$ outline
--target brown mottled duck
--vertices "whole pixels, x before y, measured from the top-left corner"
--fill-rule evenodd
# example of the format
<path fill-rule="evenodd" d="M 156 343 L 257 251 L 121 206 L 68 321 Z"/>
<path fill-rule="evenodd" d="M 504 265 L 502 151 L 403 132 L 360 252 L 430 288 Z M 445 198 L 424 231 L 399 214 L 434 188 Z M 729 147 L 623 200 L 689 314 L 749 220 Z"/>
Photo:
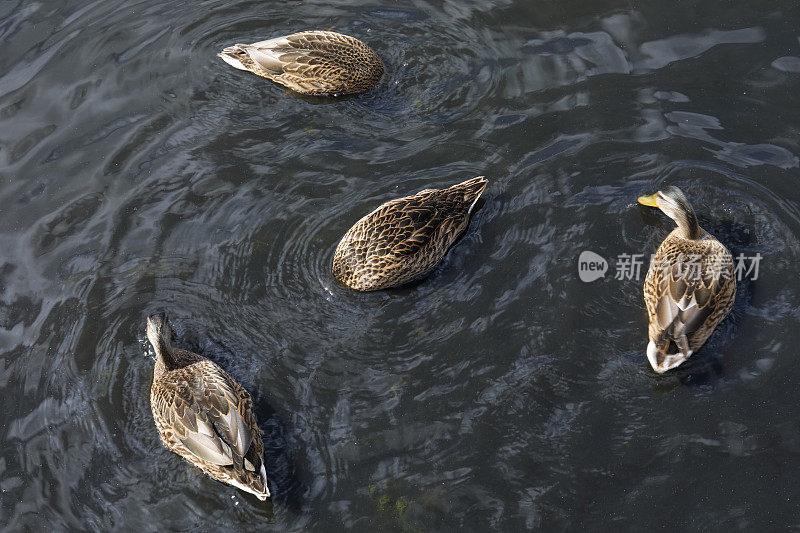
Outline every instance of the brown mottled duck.
<path fill-rule="evenodd" d="M 335 277 L 350 288 L 361 291 L 372 291 L 398 286 L 416 279 L 432 270 L 442 259 L 451 245 L 467 228 L 472 210 L 487 184 L 487 180 L 482 177 L 477 177 L 444 189 L 426 189 L 414 195 L 393 200 L 385 203 L 359 220 L 345 235 L 338 244 L 333 260 L 332 271 Z"/>
<path fill-rule="evenodd" d="M 350 36 L 328 31 L 306 31 L 251 44 L 238 44 L 225 48 L 218 56 L 231 66 L 271 80 L 301 94 L 310 95 L 344 95 L 364 92 L 374 87 L 382 76 L 384 69 L 381 59 L 369 46 Z"/>
<path fill-rule="evenodd" d="M 253 494 L 262 501 L 270 496 L 263 458 L 263 444 L 255 416 L 252 399 L 246 390 L 214 362 L 192 352 L 172 347 L 175 334 L 166 314 L 156 313 L 147 318 L 147 336 L 155 351 L 157 357 L 151 389 L 151 409 L 161 440 L 165 447 L 182 457 L 216 480 Z"/>
<path fill-rule="evenodd" d="M 727 316 L 733 305 L 736 288 L 733 260 L 729 250 L 713 236 L 699 226 L 694 210 L 681 190 L 672 185 L 652 195 L 638 198 L 639 204 L 658 208 L 675 221 L 678 227 L 670 233 L 662 243 L 653 258 L 644 283 L 644 298 L 649 318 L 649 340 L 647 356 L 652 368 L 659 373 L 675 368 L 685 361 L 703 345 L 719 323 Z"/>

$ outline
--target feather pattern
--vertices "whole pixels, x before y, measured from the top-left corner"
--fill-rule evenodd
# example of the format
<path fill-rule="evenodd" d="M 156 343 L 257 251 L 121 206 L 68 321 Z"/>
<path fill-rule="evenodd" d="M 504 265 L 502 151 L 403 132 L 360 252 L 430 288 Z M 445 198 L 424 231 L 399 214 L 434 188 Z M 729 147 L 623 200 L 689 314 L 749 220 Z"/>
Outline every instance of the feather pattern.
<path fill-rule="evenodd" d="M 263 444 L 249 393 L 217 364 L 195 353 L 171 347 L 169 342 L 154 342 L 160 335 L 158 325 L 159 321 L 164 332 L 172 329 L 164 315 L 152 315 L 148 320 L 148 335 L 157 352 L 157 359 L 151 391 L 151 407 L 154 420 L 164 446 L 182 457 L 216 480 L 235 486 L 251 493 L 263 500 L 269 496 L 263 458 Z"/>
<path fill-rule="evenodd" d="M 439 263 L 453 243 L 468 226 L 471 210 L 487 185 L 487 180 L 482 177 L 477 177 L 446 189 L 426 189 L 414 195 L 393 200 L 385 203 L 361 219 L 347 232 L 338 245 L 334 257 L 332 270 L 335 277 L 350 288 L 362 291 L 371 291 L 401 285 L 424 275 Z"/>
<path fill-rule="evenodd" d="M 225 48 L 219 55 L 224 61 L 237 68 L 271 80 L 301 94 L 314 95 L 340 95 L 364 92 L 375 86 L 382 76 L 384 69 L 381 59 L 370 47 L 355 38 L 334 32 L 320 31 L 306 31 L 250 44 L 238 44 Z"/>

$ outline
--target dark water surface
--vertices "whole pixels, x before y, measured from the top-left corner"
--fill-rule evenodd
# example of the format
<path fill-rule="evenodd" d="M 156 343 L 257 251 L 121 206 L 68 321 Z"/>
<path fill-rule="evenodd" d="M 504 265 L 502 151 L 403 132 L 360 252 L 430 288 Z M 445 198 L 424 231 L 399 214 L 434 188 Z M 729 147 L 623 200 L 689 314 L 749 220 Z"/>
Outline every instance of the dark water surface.
<path fill-rule="evenodd" d="M 7 0 L 0 4 L 0 427 L 0 523 L 10 530 L 380 530 L 443 531 L 688 528 L 761 530 L 800 526 L 800 376 L 799 181 L 800 7 L 793 1 L 598 1 L 323 2 Z M 614 280 L 614 260 L 620 253 L 652 253 L 673 225 L 669 219 L 637 208 L 635 198 L 668 183 L 680 186 L 693 201 L 702 223 L 736 254 L 762 254 L 759 279 L 740 284 L 734 311 L 691 362 L 676 372 L 656 376 L 645 359 L 646 319 L 639 280 Z M 253 393 L 264 437 L 273 501 L 265 503 L 207 478 L 161 446 L 148 407 L 153 362 L 143 344 L 145 316 L 160 307 L 171 310 L 180 343 L 218 362 Z M 398 290 L 359 294 L 341 288 L 328 272 L 335 244 L 353 222 L 384 200 L 477 176 L 490 178 L 483 205 L 465 236 L 427 280 Z M 388 67 L 378 88 L 359 98 L 303 98 L 222 63 L 214 54 L 225 46 L 308 29 L 332 29 L 361 38 L 375 48 Z M 606 278 L 587 284 L 578 279 L 577 258 L 586 249 L 613 260 Z"/>

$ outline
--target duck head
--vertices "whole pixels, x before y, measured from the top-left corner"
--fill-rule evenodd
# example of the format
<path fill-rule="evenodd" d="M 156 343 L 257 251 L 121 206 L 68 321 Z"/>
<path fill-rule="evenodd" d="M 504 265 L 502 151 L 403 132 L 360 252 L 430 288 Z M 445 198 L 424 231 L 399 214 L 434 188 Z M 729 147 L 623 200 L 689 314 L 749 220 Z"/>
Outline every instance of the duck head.
<path fill-rule="evenodd" d="M 675 221 L 682 234 L 685 239 L 695 240 L 701 237 L 701 231 L 694 210 L 685 195 L 678 187 L 673 186 L 669 186 L 651 195 L 638 198 L 638 203 L 642 205 L 658 208 L 668 216 Z"/>
<path fill-rule="evenodd" d="M 150 314 L 147 319 L 147 336 L 149 341 L 153 347 L 158 358 L 163 361 L 172 359 L 172 343 L 176 335 L 167 315 L 162 312 Z"/>

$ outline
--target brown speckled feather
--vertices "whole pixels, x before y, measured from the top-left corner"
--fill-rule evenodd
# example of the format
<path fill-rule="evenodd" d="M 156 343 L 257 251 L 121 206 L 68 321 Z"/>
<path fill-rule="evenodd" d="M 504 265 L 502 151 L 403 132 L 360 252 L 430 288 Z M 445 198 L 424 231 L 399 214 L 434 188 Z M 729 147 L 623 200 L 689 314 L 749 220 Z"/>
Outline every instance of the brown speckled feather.
<path fill-rule="evenodd" d="M 379 290 L 407 283 L 427 273 L 441 261 L 448 249 L 468 225 L 470 211 L 488 183 L 483 177 L 477 177 L 446 189 L 426 189 L 412 196 L 396 199 L 385 203 L 361 219 L 347 232 L 338 245 L 334 256 L 332 272 L 337 279 L 352 289 L 363 291 Z"/>
<path fill-rule="evenodd" d="M 214 362 L 186 350 L 172 349 L 168 369 L 161 357 L 157 360 L 151 391 L 151 407 L 156 426 L 163 444 L 213 478 L 255 494 L 262 500 L 269 495 L 263 463 L 263 444 L 254 413 L 252 400 L 247 391 Z"/>
<path fill-rule="evenodd" d="M 703 230 L 699 240 L 690 240 L 682 237 L 680 229 L 676 228 L 663 242 L 655 254 L 644 283 L 644 297 L 649 318 L 649 339 L 657 346 L 659 363 L 666 354 L 696 352 L 705 342 L 720 322 L 727 316 L 733 305 L 736 287 L 733 262 L 730 252 L 719 241 Z"/>
<path fill-rule="evenodd" d="M 274 81 L 298 93 L 312 95 L 340 95 L 364 92 L 375 86 L 382 76 L 384 69 L 382 61 L 372 49 L 357 39 L 340 33 L 321 31 L 305 31 L 248 45 L 239 44 L 226 48 L 218 55 L 228 63 L 235 67 Z"/>

